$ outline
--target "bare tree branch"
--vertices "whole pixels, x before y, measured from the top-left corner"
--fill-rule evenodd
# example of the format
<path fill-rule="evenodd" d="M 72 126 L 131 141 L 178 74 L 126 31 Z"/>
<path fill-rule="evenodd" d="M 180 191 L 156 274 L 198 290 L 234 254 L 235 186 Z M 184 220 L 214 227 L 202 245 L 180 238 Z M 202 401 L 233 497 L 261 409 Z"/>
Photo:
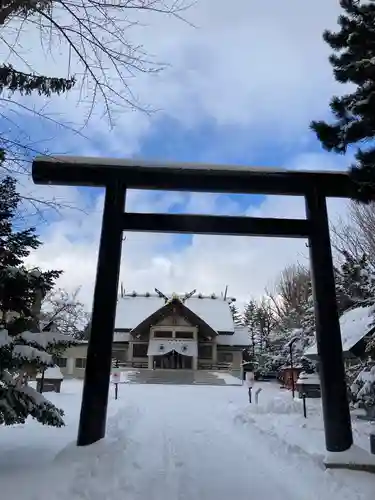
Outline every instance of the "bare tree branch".
<path fill-rule="evenodd" d="M 332 245 L 338 256 L 339 261 L 345 258 L 345 252 L 358 260 L 365 254 L 367 257 L 370 268 L 375 271 L 375 203 L 364 205 L 351 202 L 349 206 L 349 211 L 346 219 L 340 219 L 336 226 L 331 228 L 332 236 Z"/>
<path fill-rule="evenodd" d="M 43 320 L 48 323 L 53 322 L 59 331 L 59 332 L 73 337 L 78 338 L 83 331 L 87 324 L 90 316 L 83 305 L 78 299 L 80 288 L 77 288 L 74 292 L 70 293 L 62 289 L 54 290 L 47 294 L 42 303 Z"/>
<path fill-rule="evenodd" d="M 309 269 L 298 263 L 286 267 L 280 274 L 275 283 L 274 290 L 272 291 L 266 289 L 266 293 L 273 313 L 278 320 L 279 324 L 283 323 L 287 323 L 289 327 L 294 328 L 299 327 L 299 323 L 305 311 L 306 304 L 311 293 L 311 282 Z"/>
<path fill-rule="evenodd" d="M 141 105 L 131 89 L 130 82 L 138 73 L 155 73 L 165 68 L 168 64 L 157 62 L 149 56 L 142 46 L 133 43 L 128 35 L 129 29 L 140 24 L 138 18 L 143 13 L 152 12 L 174 17 L 187 23 L 182 16 L 192 4 L 182 0 L 169 2 L 161 0 L 129 0 L 111 3 L 105 1 L 85 0 L 46 0 L 27 4 L 29 10 L 21 9 L 22 2 L 10 2 L 1 9 L 0 24 L 5 24 L 0 37 L 9 49 L 10 44 L 6 41 L 8 28 L 13 28 L 15 21 L 24 21 L 19 25 L 18 39 L 32 30 L 38 29 L 42 43 L 48 45 L 48 53 L 51 57 L 57 40 L 73 55 L 79 71 L 77 79 L 80 80 L 81 92 L 84 86 L 91 95 L 91 103 L 87 119 L 92 115 L 93 110 L 98 104 L 97 96 L 101 95 L 102 103 L 109 121 L 113 125 L 113 107 L 141 110 L 147 112 L 153 111 L 147 106 Z M 23 61 L 34 74 L 38 74 L 37 69 L 21 54 L 22 46 L 20 42 L 15 42 L 9 50 Z M 72 61 L 68 63 L 67 74 L 70 75 L 69 67 Z M 12 12 L 8 11 L 12 6 L 16 10 Z"/>

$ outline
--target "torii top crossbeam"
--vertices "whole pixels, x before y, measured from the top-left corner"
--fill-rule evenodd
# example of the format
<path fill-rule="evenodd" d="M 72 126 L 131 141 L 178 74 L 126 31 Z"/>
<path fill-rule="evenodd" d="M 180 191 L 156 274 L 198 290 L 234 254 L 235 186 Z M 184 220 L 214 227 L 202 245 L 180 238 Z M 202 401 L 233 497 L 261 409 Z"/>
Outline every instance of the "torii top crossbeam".
<path fill-rule="evenodd" d="M 322 196 L 349 198 L 353 197 L 356 190 L 354 183 L 347 172 L 303 171 L 256 167 L 186 163 L 151 162 L 134 159 L 115 159 L 69 156 L 39 156 L 33 161 L 32 170 L 33 181 L 37 184 L 46 184 L 80 186 L 107 186 L 115 181 L 123 183 L 128 189 L 167 190 L 183 191 L 283 195 L 293 195 L 302 196 L 317 188 Z"/>

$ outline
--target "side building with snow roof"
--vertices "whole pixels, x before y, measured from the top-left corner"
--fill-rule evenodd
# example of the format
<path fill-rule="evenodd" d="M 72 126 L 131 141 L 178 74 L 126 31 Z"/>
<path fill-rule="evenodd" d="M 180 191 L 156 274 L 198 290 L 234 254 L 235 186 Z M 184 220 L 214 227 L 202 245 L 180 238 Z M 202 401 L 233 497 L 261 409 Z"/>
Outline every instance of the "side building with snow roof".
<path fill-rule="evenodd" d="M 349 309 L 340 316 L 340 325 L 342 345 L 344 359 L 346 364 L 349 365 L 353 362 L 366 357 L 365 348 L 366 350 L 366 341 L 375 331 L 375 310 L 374 306 L 366 306 Z M 317 345 L 316 342 L 303 353 L 306 357 L 314 361 L 319 361 Z"/>
<path fill-rule="evenodd" d="M 149 293 L 141 294 L 135 293 L 123 294 L 118 298 L 116 315 L 112 357 L 122 366 L 148 369 L 171 370 L 198 370 L 227 369 L 240 370 L 242 361 L 242 351 L 250 345 L 247 327 L 235 325 L 230 308 L 233 299 L 212 295 L 205 295 L 193 293 L 182 295 L 165 295 L 158 291 L 154 294 Z M 79 345 L 69 348 L 57 362 L 64 376 L 83 377 L 86 361 L 87 341 L 81 341 Z"/>

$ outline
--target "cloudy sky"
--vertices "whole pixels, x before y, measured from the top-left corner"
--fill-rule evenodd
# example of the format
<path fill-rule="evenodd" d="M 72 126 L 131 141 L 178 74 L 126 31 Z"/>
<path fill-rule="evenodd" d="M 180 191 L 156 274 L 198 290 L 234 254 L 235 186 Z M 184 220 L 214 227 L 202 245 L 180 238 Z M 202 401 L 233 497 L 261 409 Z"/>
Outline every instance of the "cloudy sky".
<path fill-rule="evenodd" d="M 25 112 L 20 116 L 31 140 L 50 153 L 120 157 L 135 157 L 158 160 L 204 162 L 307 169 L 344 169 L 349 160 L 325 153 L 309 129 L 310 120 L 328 118 L 328 102 L 333 93 L 342 91 L 334 81 L 328 61 L 329 49 L 322 40 L 323 29 L 335 27 L 339 9 L 337 1 L 261 0 L 198 0 L 184 15 L 189 23 L 164 15 L 142 15 L 140 24 L 128 30 L 128 39 L 135 44 L 141 44 L 155 61 L 168 63 L 168 67 L 159 74 L 139 74 L 129 80 L 132 92 L 142 104 L 159 111 L 150 114 L 114 108 L 112 128 L 102 113 L 103 103 L 99 95 L 83 137 Z M 156 287 L 165 292 L 198 290 L 207 293 L 220 293 L 229 284 L 229 294 L 242 301 L 261 295 L 264 287 L 270 285 L 285 265 L 298 261 L 308 263 L 305 241 L 281 239 L 163 235 L 131 233 L 126 235 L 122 254 L 121 281 L 127 291 L 151 291 Z M 45 245 L 29 258 L 32 265 L 65 270 L 58 284 L 72 291 L 81 285 L 81 298 L 90 308 L 96 265 L 103 200 L 103 190 L 37 186 L 23 182 L 21 190 L 47 199 L 52 197 L 72 204 L 85 211 L 65 209 L 60 217 L 50 214 L 45 224 L 37 226 Z M 126 207 L 131 211 L 298 217 L 304 217 L 303 201 L 299 198 L 262 196 L 237 196 L 135 191 L 128 193 Z M 45 106 L 49 116 L 76 126 L 85 122 L 90 104 L 79 101 L 78 90 L 47 103 L 36 97 L 23 98 L 20 102 L 28 106 Z M 22 45 L 25 58 L 46 73 L 67 76 L 69 53 L 63 44 L 43 57 L 38 33 L 29 31 Z M 337 199 L 328 205 L 332 221 L 345 211 L 345 201 Z M 123 85 L 113 79 L 120 94 L 125 92 Z M 70 71 L 80 75 L 73 59 Z"/>

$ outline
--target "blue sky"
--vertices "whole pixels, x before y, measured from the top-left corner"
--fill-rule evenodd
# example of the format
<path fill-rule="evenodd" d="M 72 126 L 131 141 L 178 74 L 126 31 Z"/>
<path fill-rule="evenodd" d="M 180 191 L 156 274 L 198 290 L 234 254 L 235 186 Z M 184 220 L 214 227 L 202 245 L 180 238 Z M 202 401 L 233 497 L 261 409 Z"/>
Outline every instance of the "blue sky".
<path fill-rule="evenodd" d="M 308 139 L 301 144 L 300 140 L 286 144 L 266 136 L 259 136 L 256 147 L 247 148 L 246 137 L 254 134 L 252 127 L 220 126 L 213 120 L 207 120 L 193 128 L 187 128 L 177 121 L 161 114 L 152 121 L 148 133 L 140 142 L 135 156 L 142 159 L 174 162 L 203 162 L 233 165 L 258 165 L 262 167 L 277 167 L 288 168 L 288 162 L 302 154 L 316 154 L 335 162 L 339 168 L 344 168 L 347 160 L 322 151 L 321 145 L 310 130 L 307 121 L 305 134 Z M 218 213 L 231 215 L 243 213 L 253 207 L 260 207 L 267 197 L 260 195 L 223 194 L 215 196 L 215 203 L 208 211 L 203 209 L 203 213 Z M 70 136 L 72 132 L 41 122 L 36 127 L 33 118 L 24 131 L 37 142 L 36 148 L 39 152 L 45 144 L 49 152 L 60 154 L 65 150 L 55 149 L 55 137 Z M 143 194 L 155 212 L 178 213 L 188 213 L 189 193 L 180 193 L 179 198 L 165 209 L 158 206 L 159 201 L 169 197 L 171 193 L 164 191 L 150 191 Z M 82 147 L 95 150 L 95 156 L 111 157 L 111 150 L 94 138 L 81 138 L 66 154 L 81 155 Z M 93 207 L 98 199 L 103 193 L 103 189 L 79 188 L 87 207 Z M 192 235 L 173 235 L 168 248 L 178 250 L 191 244 Z M 38 228 L 41 234 L 49 231 L 49 225 L 62 217 L 50 210 L 45 217 L 45 223 Z M 136 211 L 143 211 L 142 206 L 138 206 Z M 231 203 L 227 210 L 228 199 Z M 290 168 L 299 168 L 293 164 Z M 300 169 L 306 166 L 301 163 Z"/>
<path fill-rule="evenodd" d="M 344 169 L 349 159 L 325 153 L 309 129 L 309 121 L 329 117 L 328 102 L 333 94 L 342 91 L 333 80 L 328 60 L 329 51 L 320 36 L 325 28 L 335 26 L 339 9 L 337 2 L 322 0 L 307 4 L 296 0 L 281 4 L 278 0 L 262 1 L 237 0 L 236 11 L 226 2 L 217 0 L 214 11 L 210 0 L 199 0 L 189 11 L 189 19 L 197 28 L 164 16 L 150 16 L 145 23 L 128 30 L 131 43 L 140 43 L 160 61 L 166 61 L 171 65 L 159 75 L 138 74 L 131 82 L 133 92 L 142 102 L 160 110 L 150 116 L 114 106 L 112 128 L 104 112 L 104 102 L 96 96 L 94 110 L 83 132 L 86 138 L 22 110 L 17 105 L 7 108 L 7 113 L 23 128 L 22 137 L 36 144 L 35 148 L 49 153 L 115 157 L 137 157 L 162 161 L 184 161 L 311 169 Z M 124 286 L 142 291 L 156 287 L 170 291 L 197 288 L 206 293 L 219 292 L 228 284 L 232 294 L 244 300 L 251 296 L 259 296 L 285 266 L 307 258 L 303 241 L 278 239 L 214 237 L 183 235 L 128 234 L 124 243 L 121 276 Z M 99 238 L 103 191 L 98 189 L 35 186 L 23 179 L 21 191 L 47 200 L 53 198 L 84 210 L 63 209 L 59 215 L 50 211 L 38 229 L 45 245 L 30 257 L 30 264 L 65 270 L 58 285 L 71 290 L 81 286 L 83 300 L 88 304 L 91 300 Z M 261 216 L 304 217 L 303 200 L 286 197 L 221 195 L 157 192 L 131 192 L 126 199 L 128 210 L 177 213 L 242 214 Z M 47 102 L 35 96 L 18 98 L 23 105 L 48 112 L 53 119 L 78 127 L 84 123 L 89 107 L 81 101 L 78 88 L 66 96 L 53 98 Z M 64 46 L 58 48 L 53 59 L 48 55 L 41 57 L 38 34 L 30 31 L 26 37 L 35 50 L 27 51 L 27 59 L 42 73 L 66 75 Z M 345 214 L 346 206 L 341 199 L 330 204 L 331 217 Z M 106 75 L 120 95 L 126 91 L 109 66 Z M 72 61 L 72 72 L 80 73 L 79 61 Z M 21 134 L 19 129 L 14 128 L 8 132 L 11 137 Z M 2 128 L 9 128 L 8 123 L 1 122 Z"/>

